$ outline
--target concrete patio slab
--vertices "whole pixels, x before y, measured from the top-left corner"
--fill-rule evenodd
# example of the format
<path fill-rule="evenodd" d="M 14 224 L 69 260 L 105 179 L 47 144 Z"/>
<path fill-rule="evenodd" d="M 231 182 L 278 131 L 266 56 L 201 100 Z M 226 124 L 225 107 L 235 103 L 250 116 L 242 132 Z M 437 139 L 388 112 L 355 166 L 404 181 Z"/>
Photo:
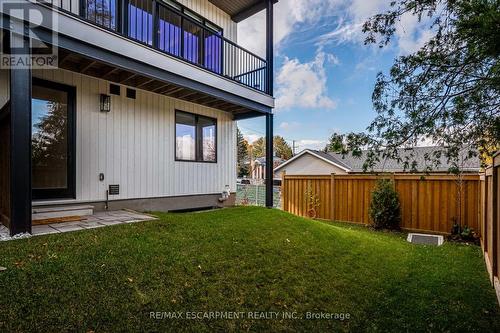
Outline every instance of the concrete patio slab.
<path fill-rule="evenodd" d="M 48 225 L 38 225 L 32 227 L 32 235 L 42 235 L 49 234 L 60 233 L 60 231 L 55 229 Z"/>
<path fill-rule="evenodd" d="M 57 223 L 41 225 L 34 225 L 32 228 L 32 235 L 27 234 L 26 237 L 77 231 L 98 228 L 107 226 L 155 220 L 155 217 L 129 210 L 121 210 L 119 211 L 114 211 L 98 212 L 93 215 L 86 216 L 80 221 Z M 10 237 L 9 229 L 2 225 L 0 225 L 0 241 L 18 239 Z"/>
<path fill-rule="evenodd" d="M 84 228 L 83 228 L 77 224 L 73 224 L 75 225 L 70 225 L 62 226 L 54 225 L 53 228 L 61 232 L 66 232 L 73 231 L 84 230 Z"/>

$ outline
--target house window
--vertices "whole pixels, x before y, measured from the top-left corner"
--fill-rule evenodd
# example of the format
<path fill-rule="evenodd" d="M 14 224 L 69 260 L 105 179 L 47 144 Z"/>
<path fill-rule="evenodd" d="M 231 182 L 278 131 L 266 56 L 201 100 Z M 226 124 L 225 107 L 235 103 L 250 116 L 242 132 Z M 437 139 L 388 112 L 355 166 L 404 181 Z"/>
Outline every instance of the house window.
<path fill-rule="evenodd" d="M 180 111 L 176 111 L 176 160 L 181 161 L 212 162 L 216 162 L 217 152 L 216 141 L 217 143 L 217 137 L 216 133 L 217 123 L 216 119 Z"/>
<path fill-rule="evenodd" d="M 87 0 L 84 9 L 86 13 L 86 18 L 90 21 L 105 27 L 109 29 L 116 30 L 117 26 L 117 0 Z"/>
<path fill-rule="evenodd" d="M 32 128 L 31 133 L 32 179 L 33 199 L 51 199 L 74 198 L 75 180 L 75 129 L 75 105 L 76 88 L 44 80 L 33 78 L 31 109 Z"/>

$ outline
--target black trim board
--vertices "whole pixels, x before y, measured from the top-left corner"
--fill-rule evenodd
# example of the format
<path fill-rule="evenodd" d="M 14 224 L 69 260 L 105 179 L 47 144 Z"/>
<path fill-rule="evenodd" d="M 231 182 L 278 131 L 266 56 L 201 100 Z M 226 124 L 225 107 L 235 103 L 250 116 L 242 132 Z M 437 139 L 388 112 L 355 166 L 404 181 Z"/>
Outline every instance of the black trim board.
<path fill-rule="evenodd" d="M 273 183 L 269 180 L 273 179 L 273 175 L 274 163 L 273 158 L 274 154 L 273 149 L 273 140 L 274 136 L 273 131 L 273 114 L 271 113 L 266 114 L 266 162 L 265 173 L 267 181 L 266 184 L 266 207 L 271 208 L 273 207 Z M 273 74 L 273 36 L 274 26 L 273 22 L 274 12 L 274 5 L 273 0 L 266 0 L 266 57 L 268 64 L 268 71 Z M 268 91 L 273 95 L 273 75 L 268 75 Z"/>
<path fill-rule="evenodd" d="M 123 55 L 114 53 L 96 46 L 88 44 L 70 37 L 58 34 L 58 46 L 69 51 L 77 53 L 94 60 L 101 62 L 153 78 L 185 88 L 200 92 L 230 103 L 233 103 L 264 114 L 272 112 L 272 108 L 254 101 L 230 93 L 219 89 L 155 67 L 127 57 Z M 44 42 L 50 43 L 51 39 L 50 32 L 45 29 L 37 26 L 34 30 L 37 36 Z"/>
<path fill-rule="evenodd" d="M 31 96 L 32 80 L 30 68 L 15 68 L 10 68 L 10 104 L 11 110 L 10 115 L 11 127 L 10 136 L 10 197 L 10 234 L 13 235 L 21 233 L 31 232 L 31 219 L 32 195 L 31 190 L 32 186 L 31 179 L 31 132 L 32 128 L 31 117 L 31 107 L 32 103 Z M 30 54 L 29 41 L 27 37 L 13 36 L 23 44 L 22 48 L 12 49 L 11 54 Z M 27 23 L 24 23 L 24 32 L 28 30 Z"/>
<path fill-rule="evenodd" d="M 252 118 L 265 116 L 268 113 L 264 113 L 253 111 L 249 112 L 235 114 L 233 117 L 233 120 L 241 120 L 248 119 Z"/>
<path fill-rule="evenodd" d="M 273 131 L 273 114 L 266 114 L 266 154 L 265 179 L 268 180 L 273 179 L 274 160 L 273 141 L 274 136 Z M 273 182 L 267 180 L 265 184 L 266 194 L 265 199 L 266 203 L 266 207 L 271 208 L 273 207 Z"/>

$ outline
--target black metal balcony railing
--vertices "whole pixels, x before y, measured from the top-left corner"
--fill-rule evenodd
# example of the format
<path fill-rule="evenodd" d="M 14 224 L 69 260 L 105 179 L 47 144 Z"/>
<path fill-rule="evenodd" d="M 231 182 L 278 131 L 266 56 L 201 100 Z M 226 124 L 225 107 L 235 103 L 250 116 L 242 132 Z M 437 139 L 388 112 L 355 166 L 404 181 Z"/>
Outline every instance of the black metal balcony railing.
<path fill-rule="evenodd" d="M 222 36 L 219 31 L 213 30 L 184 13 L 160 0 L 37 0 L 42 3 L 48 4 L 73 15 L 77 15 L 81 18 L 91 23 L 120 34 L 128 38 L 227 78 L 269 94 L 267 87 L 267 61 Z"/>

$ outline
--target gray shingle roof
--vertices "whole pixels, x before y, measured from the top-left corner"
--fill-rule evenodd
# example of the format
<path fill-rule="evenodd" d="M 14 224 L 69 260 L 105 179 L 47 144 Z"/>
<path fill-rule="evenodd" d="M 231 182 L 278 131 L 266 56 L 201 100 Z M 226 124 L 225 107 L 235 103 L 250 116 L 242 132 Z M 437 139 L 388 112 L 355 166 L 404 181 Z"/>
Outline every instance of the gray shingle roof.
<path fill-rule="evenodd" d="M 425 159 L 426 154 L 432 157 L 433 152 L 443 149 L 440 147 L 415 147 L 411 149 L 399 149 L 399 155 L 402 159 L 401 163 L 395 159 L 387 158 L 375 164 L 373 170 L 375 172 L 410 172 L 410 170 L 404 170 L 404 165 L 405 157 L 409 158 L 410 164 L 414 159 L 417 164 L 416 169 L 419 171 L 427 171 L 427 167 L 430 167 L 432 172 L 448 172 L 452 165 L 444 154 L 441 154 L 439 166 L 435 167 L 431 162 Z M 337 153 L 326 153 L 314 150 L 314 153 L 337 164 L 345 167 L 351 170 L 350 172 L 363 172 L 363 167 L 366 157 L 364 154 L 360 157 L 355 157 L 349 154 L 344 156 Z M 480 160 L 478 156 L 466 159 L 467 151 L 465 149 L 460 155 L 463 172 L 479 172 L 481 165 Z M 410 156 L 413 152 L 413 157 Z"/>
<path fill-rule="evenodd" d="M 312 151 L 319 156 L 328 160 L 347 169 L 352 169 L 350 164 L 348 164 L 348 161 L 344 160 L 341 155 L 337 156 L 339 154 L 328 153 L 322 152 L 324 151 L 310 150 Z"/>

